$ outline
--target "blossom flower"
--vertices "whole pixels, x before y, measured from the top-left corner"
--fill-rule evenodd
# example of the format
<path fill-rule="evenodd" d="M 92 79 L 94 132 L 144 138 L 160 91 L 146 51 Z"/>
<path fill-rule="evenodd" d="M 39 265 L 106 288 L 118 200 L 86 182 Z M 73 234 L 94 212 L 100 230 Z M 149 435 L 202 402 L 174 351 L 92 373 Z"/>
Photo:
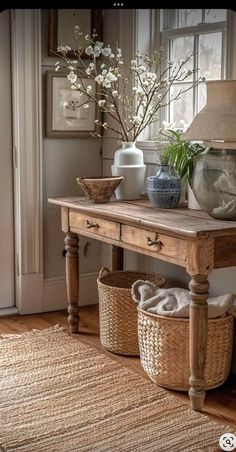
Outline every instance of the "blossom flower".
<path fill-rule="evenodd" d="M 109 71 L 106 75 L 106 79 L 110 81 L 111 82 L 116 81 L 117 79 L 117 78 L 113 73 Z"/>
<path fill-rule="evenodd" d="M 103 55 L 103 56 L 107 57 L 111 55 L 111 48 L 109 47 L 107 47 L 101 50 L 101 51 Z"/>
<path fill-rule="evenodd" d="M 135 141 L 144 130 L 151 124 L 158 121 L 160 110 L 181 97 L 181 95 L 203 80 L 195 75 L 189 83 L 182 83 L 195 72 L 187 68 L 187 64 L 192 56 L 191 54 L 183 60 L 173 62 L 166 59 L 164 50 L 160 48 L 148 54 L 143 54 L 139 51 L 135 53 L 129 63 L 122 55 L 122 49 L 117 46 L 113 50 L 109 44 L 102 43 L 94 30 L 91 36 L 87 34 L 83 37 L 78 26 L 74 30 L 74 36 L 77 42 L 76 48 L 73 52 L 73 58 L 69 57 L 68 53 L 71 49 L 68 45 L 62 44 L 58 47 L 59 59 L 55 65 L 56 70 L 65 72 L 73 90 L 77 90 L 80 96 L 85 96 L 85 102 L 77 103 L 75 107 L 88 109 L 93 103 L 97 105 L 97 111 L 105 114 L 105 121 L 98 116 L 95 120 L 95 124 L 103 129 L 108 130 L 112 133 L 112 138 L 118 138 L 124 141 Z M 84 53 L 89 57 L 89 61 L 85 63 L 83 59 Z M 96 131 L 92 135 L 100 138 L 101 134 Z M 63 65 L 59 65 L 61 60 L 65 61 Z M 85 78 L 89 80 L 85 84 Z"/>
<path fill-rule="evenodd" d="M 68 80 L 73 84 L 75 81 L 76 83 L 77 77 L 77 76 L 72 70 L 67 76 Z"/>
<path fill-rule="evenodd" d="M 93 52 L 94 56 L 95 57 L 99 57 L 101 53 L 102 52 L 100 47 L 96 45 L 95 44 Z"/>
<path fill-rule="evenodd" d="M 104 100 L 99 100 L 98 103 L 99 106 L 102 107 L 105 105 L 106 101 Z"/>
<path fill-rule="evenodd" d="M 131 60 L 131 69 L 136 69 L 137 67 L 137 61 L 135 60 Z"/>
<path fill-rule="evenodd" d="M 77 37 L 82 36 L 83 32 L 80 31 L 80 28 L 77 24 L 74 28 L 74 34 L 75 38 L 79 38 Z"/>
<path fill-rule="evenodd" d="M 95 77 L 95 81 L 99 84 L 101 84 L 103 82 L 104 78 L 101 74 Z"/>
<path fill-rule="evenodd" d="M 155 82 L 156 78 L 156 74 L 151 72 L 149 72 L 146 74 L 146 78 L 148 81 Z"/>
<path fill-rule="evenodd" d="M 137 125 L 141 125 L 140 124 L 142 120 L 141 117 L 137 116 L 133 116 L 131 120 L 133 123 L 133 124 Z"/>
<path fill-rule="evenodd" d="M 138 68 L 139 73 L 142 72 L 146 71 L 145 70 L 145 66 L 141 65 L 139 65 Z"/>
<path fill-rule="evenodd" d="M 63 53 L 61 54 L 65 54 L 69 52 L 70 50 L 71 52 L 71 48 L 70 46 L 61 44 L 61 45 L 57 47 L 57 51 Z"/>
<path fill-rule="evenodd" d="M 110 83 L 109 79 L 104 79 L 102 83 L 102 86 L 106 88 L 110 88 L 111 86 L 111 81 Z"/>
<path fill-rule="evenodd" d="M 95 45 L 99 48 L 102 48 L 104 44 L 103 43 L 103 42 L 96 41 Z"/>
<path fill-rule="evenodd" d="M 89 56 L 94 54 L 93 48 L 91 45 L 89 46 L 85 49 L 85 53 Z"/>

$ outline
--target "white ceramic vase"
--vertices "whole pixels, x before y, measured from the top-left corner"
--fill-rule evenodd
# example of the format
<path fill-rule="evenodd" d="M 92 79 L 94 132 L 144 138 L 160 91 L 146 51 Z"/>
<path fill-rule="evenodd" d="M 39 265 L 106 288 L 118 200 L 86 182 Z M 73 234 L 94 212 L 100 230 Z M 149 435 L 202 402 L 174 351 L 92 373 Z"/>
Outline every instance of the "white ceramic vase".
<path fill-rule="evenodd" d="M 134 142 L 123 142 L 122 147 L 115 152 L 114 159 L 114 163 L 111 168 L 112 174 L 114 176 L 123 176 L 125 180 L 123 180 L 115 191 L 116 198 L 122 200 L 131 200 L 140 199 L 143 190 L 144 184 L 146 166 L 144 163 L 143 155 L 143 151 L 137 148 Z"/>
<path fill-rule="evenodd" d="M 189 209 L 198 210 L 202 210 L 201 206 L 199 205 L 198 201 L 197 201 L 193 191 L 189 185 L 188 186 L 188 207 Z"/>

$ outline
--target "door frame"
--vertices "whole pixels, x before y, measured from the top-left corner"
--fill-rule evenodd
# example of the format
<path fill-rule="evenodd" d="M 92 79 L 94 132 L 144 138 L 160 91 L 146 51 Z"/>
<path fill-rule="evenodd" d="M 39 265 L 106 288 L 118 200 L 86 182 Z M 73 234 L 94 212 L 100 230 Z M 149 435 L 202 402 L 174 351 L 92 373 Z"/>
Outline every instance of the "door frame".
<path fill-rule="evenodd" d="M 42 214 L 43 210 L 42 165 L 42 94 L 41 71 L 41 9 L 30 9 L 26 10 L 12 9 L 11 15 L 12 64 L 13 132 L 14 170 L 14 201 L 15 221 L 16 305 L 20 314 L 39 312 L 43 310 L 43 237 Z"/>
<path fill-rule="evenodd" d="M 14 218 L 13 195 L 13 164 L 12 141 L 12 110 L 11 99 L 12 95 L 11 64 L 10 14 L 10 10 L 7 9 L 1 12 L 0 19 L 1 58 L 2 56 L 1 67 L 1 78 L 0 82 L 1 104 L 0 119 L 1 163 L 0 172 L 1 200 L 0 204 L 1 214 L 1 269 L 0 282 L 1 286 L 0 315 L 6 315 L 16 312 L 15 301 L 15 280 L 14 257 Z"/>

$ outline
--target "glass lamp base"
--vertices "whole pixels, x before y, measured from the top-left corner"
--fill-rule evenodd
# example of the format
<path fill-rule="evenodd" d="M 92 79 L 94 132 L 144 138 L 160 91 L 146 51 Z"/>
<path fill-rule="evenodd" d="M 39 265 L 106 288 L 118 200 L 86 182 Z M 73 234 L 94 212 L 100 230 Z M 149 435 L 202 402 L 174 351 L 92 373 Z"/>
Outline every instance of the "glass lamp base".
<path fill-rule="evenodd" d="M 236 149 L 218 149 L 208 148 L 205 152 L 199 155 L 195 167 L 193 177 L 193 191 L 196 198 L 201 207 L 211 216 L 214 218 L 224 220 L 236 220 Z"/>

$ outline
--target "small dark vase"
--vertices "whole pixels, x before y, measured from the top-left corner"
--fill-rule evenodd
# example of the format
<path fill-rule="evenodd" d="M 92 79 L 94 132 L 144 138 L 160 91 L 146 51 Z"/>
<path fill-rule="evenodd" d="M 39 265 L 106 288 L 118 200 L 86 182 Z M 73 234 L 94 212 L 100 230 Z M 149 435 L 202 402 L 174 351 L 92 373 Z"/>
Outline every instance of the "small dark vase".
<path fill-rule="evenodd" d="M 155 207 L 164 208 L 175 208 L 179 204 L 181 193 L 181 184 L 180 179 L 177 174 L 175 169 L 171 166 L 167 165 L 161 165 L 155 176 L 151 176 L 147 178 L 147 193 L 149 198 L 151 202 Z"/>

